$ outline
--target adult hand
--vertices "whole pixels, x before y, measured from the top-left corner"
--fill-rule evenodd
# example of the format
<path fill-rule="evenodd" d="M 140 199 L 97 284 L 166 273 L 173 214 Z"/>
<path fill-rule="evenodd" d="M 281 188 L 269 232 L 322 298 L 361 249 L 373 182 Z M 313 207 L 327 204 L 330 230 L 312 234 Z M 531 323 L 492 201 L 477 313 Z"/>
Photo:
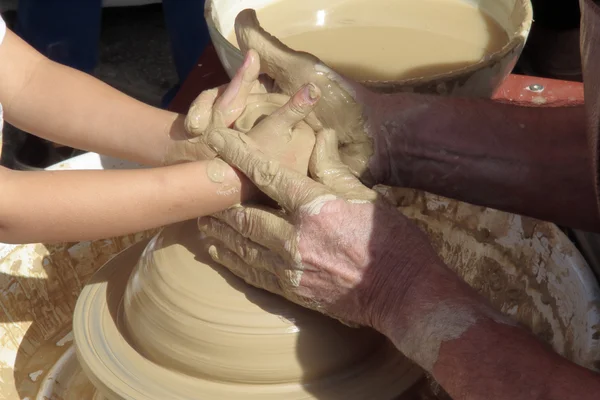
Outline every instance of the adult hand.
<path fill-rule="evenodd" d="M 258 151 L 239 134 L 228 130 L 218 129 L 207 133 L 207 142 L 221 158 L 248 176 L 261 190 L 280 204 L 284 211 L 256 206 L 239 206 L 210 217 L 198 219 L 199 229 L 215 241 L 208 249 L 211 257 L 250 284 L 283 296 L 292 301 L 349 323 L 381 328 L 385 318 L 395 312 L 415 280 L 427 271 L 427 258 L 436 257 L 425 235 L 405 217 L 389 204 L 379 199 L 376 193 L 362 185 L 340 160 L 337 148 L 337 139 L 332 130 L 319 131 L 309 170 L 316 181 L 302 174 L 286 168 Z"/>
<path fill-rule="evenodd" d="M 261 27 L 254 10 L 244 10 L 236 18 L 235 29 L 238 42 L 242 52 L 255 49 L 261 58 L 260 70 L 272 78 L 279 89 L 289 95 L 293 94 L 304 84 L 312 82 L 321 89 L 323 98 L 315 109 L 315 113 L 323 127 L 335 130 L 338 134 L 341 160 L 351 168 L 352 173 L 369 183 L 373 183 L 373 173 L 377 174 L 382 167 L 375 164 L 376 158 L 371 157 L 374 153 L 372 134 L 369 130 L 369 121 L 373 113 L 371 105 L 374 101 L 374 95 L 361 85 L 341 76 L 311 54 L 295 51 L 289 48 Z M 318 131 L 322 126 L 313 126 Z"/>

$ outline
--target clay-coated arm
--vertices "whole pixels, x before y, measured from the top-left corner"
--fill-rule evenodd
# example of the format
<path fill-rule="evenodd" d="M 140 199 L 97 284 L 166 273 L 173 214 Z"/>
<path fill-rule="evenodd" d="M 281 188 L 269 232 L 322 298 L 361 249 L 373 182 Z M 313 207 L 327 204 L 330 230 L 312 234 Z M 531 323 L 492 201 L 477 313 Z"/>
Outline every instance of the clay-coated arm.
<path fill-rule="evenodd" d="M 599 231 L 600 223 L 596 201 L 592 158 L 593 150 L 587 139 L 586 113 L 584 107 L 542 108 L 521 107 L 481 100 L 412 95 L 389 95 L 377 97 L 376 104 L 381 104 L 374 119 L 378 128 L 374 133 L 375 157 L 371 160 L 379 182 L 415 188 L 468 202 L 526 215 L 577 228 Z"/>
<path fill-rule="evenodd" d="M 19 128 L 54 142 L 150 165 L 163 165 L 170 150 L 185 138 L 184 116 L 152 107 L 127 96 L 89 75 L 48 60 L 9 30 L 0 48 L 0 58 L 6 61 L 0 64 L 0 101 L 3 105 L 6 120 Z"/>
<path fill-rule="evenodd" d="M 27 172 L 0 169 L 0 185 L 2 192 L 0 199 L 0 243 L 61 242 L 91 240 L 129 234 L 213 213 L 250 198 L 257 191 L 230 167 L 218 160 L 187 163 L 163 168 L 131 170 L 91 171 L 57 171 Z M 223 178 L 212 180 L 208 177 L 216 172 Z"/>
<path fill-rule="evenodd" d="M 431 373 L 453 399 L 525 400 L 596 399 L 600 390 L 600 375 L 572 363 L 558 355 L 523 329 L 512 324 L 485 304 L 478 295 L 441 263 L 427 270 L 428 274 L 417 279 L 401 303 L 397 301 L 398 311 L 390 312 L 379 329 L 390 338 L 400 350 Z M 388 282 L 392 286 L 401 282 Z"/>

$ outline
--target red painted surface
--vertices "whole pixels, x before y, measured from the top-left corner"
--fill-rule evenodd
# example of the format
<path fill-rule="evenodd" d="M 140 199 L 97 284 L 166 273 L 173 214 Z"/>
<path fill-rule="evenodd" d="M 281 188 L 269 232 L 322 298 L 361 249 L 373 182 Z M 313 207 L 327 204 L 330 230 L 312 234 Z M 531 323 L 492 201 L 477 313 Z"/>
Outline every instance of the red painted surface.
<path fill-rule="evenodd" d="M 170 110 L 185 114 L 189 108 L 194 99 L 204 90 L 216 87 L 229 82 L 229 78 L 222 66 L 212 45 L 209 45 L 204 52 L 198 61 L 196 67 L 192 70 L 169 106 Z"/>
<path fill-rule="evenodd" d="M 582 83 L 515 75 L 510 75 L 505 81 L 494 97 L 495 100 L 527 106 L 557 106 L 574 105 L 583 103 L 583 87 Z M 229 78 L 222 67 L 213 47 L 209 46 L 200 58 L 197 67 L 192 71 L 171 103 L 169 108 L 174 111 L 185 114 L 192 102 L 201 91 L 222 85 L 228 82 Z M 537 92 L 531 90 L 532 85 L 543 85 L 543 90 Z"/>
<path fill-rule="evenodd" d="M 561 106 L 582 104 L 584 100 L 583 83 L 517 75 L 510 75 L 496 93 L 494 97 L 497 101 L 508 102 L 528 106 Z M 534 85 L 539 85 L 544 88 L 538 92 L 531 90 Z"/>

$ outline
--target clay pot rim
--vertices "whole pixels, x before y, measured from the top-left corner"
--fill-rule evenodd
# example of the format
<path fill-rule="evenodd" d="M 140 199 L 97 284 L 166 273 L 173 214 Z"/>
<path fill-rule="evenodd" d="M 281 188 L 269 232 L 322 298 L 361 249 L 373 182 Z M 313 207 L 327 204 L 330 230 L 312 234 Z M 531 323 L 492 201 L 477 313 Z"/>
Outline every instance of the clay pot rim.
<path fill-rule="evenodd" d="M 458 68 L 447 72 L 431 75 L 426 77 L 395 80 L 369 80 L 357 81 L 370 89 L 384 89 L 387 87 L 408 87 L 451 80 L 469 75 L 492 65 L 496 64 L 510 53 L 521 46 L 525 43 L 531 30 L 533 19 L 533 9 L 531 0 L 516 0 L 517 3 L 523 5 L 524 16 L 523 20 L 509 40 L 502 48 L 477 62 L 466 67 Z M 205 3 L 204 17 L 210 31 L 216 32 L 220 43 L 215 43 L 215 47 L 224 46 L 228 52 L 233 52 L 238 58 L 242 59 L 243 55 L 241 51 L 230 42 L 221 32 L 215 23 L 215 16 L 213 13 L 213 2 L 216 0 L 210 0 Z"/>

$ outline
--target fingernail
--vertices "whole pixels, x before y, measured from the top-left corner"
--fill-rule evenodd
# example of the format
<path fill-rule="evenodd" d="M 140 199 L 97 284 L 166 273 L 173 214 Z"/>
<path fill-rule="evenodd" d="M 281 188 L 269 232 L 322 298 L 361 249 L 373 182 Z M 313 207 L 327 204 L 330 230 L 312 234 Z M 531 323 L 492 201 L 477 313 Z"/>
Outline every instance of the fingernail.
<path fill-rule="evenodd" d="M 312 84 L 314 83 L 309 83 L 307 86 L 308 93 L 308 97 L 309 97 L 312 102 L 313 100 L 313 102 L 319 98 L 320 92 L 316 85 Z"/>
<path fill-rule="evenodd" d="M 207 145 L 214 151 L 218 153 L 224 149 L 225 145 L 225 140 L 223 136 L 220 132 L 214 130 L 210 132 L 209 132 L 207 136 Z"/>

